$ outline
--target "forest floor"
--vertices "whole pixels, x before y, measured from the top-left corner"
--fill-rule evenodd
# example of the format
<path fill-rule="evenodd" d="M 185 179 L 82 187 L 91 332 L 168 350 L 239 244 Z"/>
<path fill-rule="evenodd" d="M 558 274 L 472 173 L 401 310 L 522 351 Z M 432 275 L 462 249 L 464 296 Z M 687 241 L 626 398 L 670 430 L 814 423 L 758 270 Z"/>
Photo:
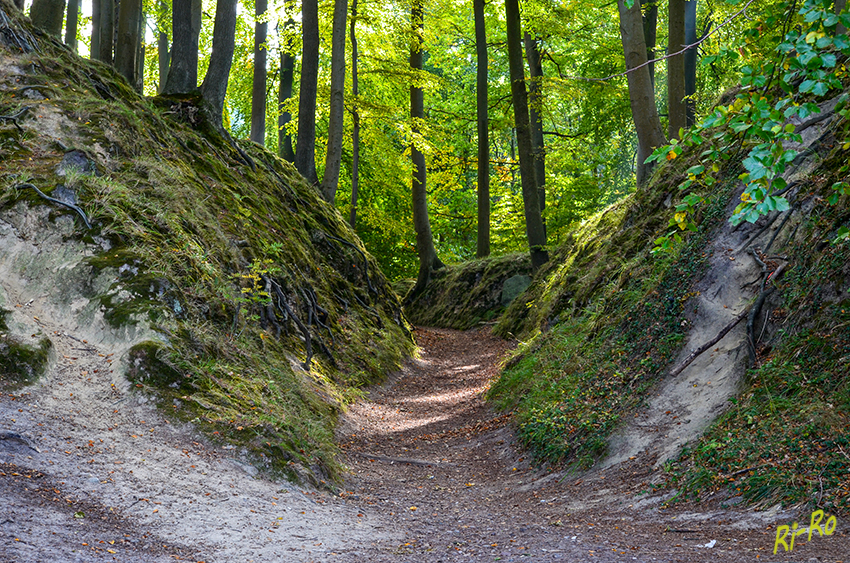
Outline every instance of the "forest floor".
<path fill-rule="evenodd" d="M 493 412 L 482 397 L 510 344 L 483 331 L 416 330 L 422 354 L 345 414 L 339 435 L 351 472 L 340 494 L 311 491 L 263 479 L 233 451 L 207 444 L 189 426 L 171 422 L 114 372 L 109 350 L 71 335 L 37 301 L 16 307 L 18 318 L 34 318 L 43 332 L 52 336 L 57 355 L 52 371 L 35 386 L 1 394 L 0 405 L 0 563 L 31 563 L 47 561 L 101 561 L 150 562 L 184 560 L 213 562 L 272 561 L 400 562 L 475 561 L 748 561 L 849 561 L 846 522 L 829 537 L 798 537 L 792 553 L 773 554 L 776 527 L 797 520 L 805 527 L 809 515 L 771 508 L 760 512 L 712 505 L 663 507 L 663 494 L 651 492 L 651 483 L 659 477 L 652 457 L 639 457 L 601 470 L 575 476 L 537 468 L 517 449 L 507 416 Z"/>

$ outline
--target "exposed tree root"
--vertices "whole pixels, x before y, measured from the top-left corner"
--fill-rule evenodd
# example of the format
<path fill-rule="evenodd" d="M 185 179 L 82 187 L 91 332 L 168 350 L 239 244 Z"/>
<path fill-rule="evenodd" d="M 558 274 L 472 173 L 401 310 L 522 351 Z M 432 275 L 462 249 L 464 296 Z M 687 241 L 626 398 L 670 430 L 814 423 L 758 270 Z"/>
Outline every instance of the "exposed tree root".
<path fill-rule="evenodd" d="M 365 253 L 359 249 L 356 245 L 349 241 L 326 233 L 324 234 L 326 238 L 339 242 L 352 248 L 362 257 L 364 274 L 369 291 L 377 295 L 379 294 L 372 284 L 368 272 L 368 261 Z"/>
<path fill-rule="evenodd" d="M 77 212 L 83 220 L 87 228 L 91 230 L 92 226 L 87 216 L 83 210 L 76 205 L 53 198 L 46 195 L 34 185 L 29 183 L 23 183 L 15 186 L 16 189 L 30 188 L 36 191 L 36 193 L 44 199 L 51 202 L 64 206 Z"/>
<path fill-rule="evenodd" d="M 18 118 L 22 117 L 30 108 L 29 106 L 25 106 L 14 114 L 4 115 L 0 116 L 0 120 L 5 121 L 10 121 L 14 124 L 18 131 L 22 133 L 24 132 L 18 122 Z"/>

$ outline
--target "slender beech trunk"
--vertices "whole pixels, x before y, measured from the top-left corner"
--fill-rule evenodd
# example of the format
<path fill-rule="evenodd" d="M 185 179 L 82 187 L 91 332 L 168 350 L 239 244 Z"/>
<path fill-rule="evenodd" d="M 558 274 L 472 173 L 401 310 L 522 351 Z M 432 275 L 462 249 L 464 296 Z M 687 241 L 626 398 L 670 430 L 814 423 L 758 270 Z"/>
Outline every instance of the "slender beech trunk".
<path fill-rule="evenodd" d="M 424 16 L 421 0 L 413 0 L 411 8 L 411 18 L 413 37 L 409 59 L 414 78 L 410 88 L 410 100 L 412 128 L 411 158 L 413 166 L 412 185 L 413 222 L 416 235 L 416 243 L 419 260 L 419 269 L 417 281 L 409 295 L 414 296 L 422 292 L 430 282 L 431 272 L 444 266 L 436 254 L 428 213 L 426 181 L 427 175 L 425 159 L 424 155 L 416 145 L 421 132 L 420 126 L 424 118 L 424 92 L 422 87 L 418 85 L 423 65 L 423 52 Z"/>
<path fill-rule="evenodd" d="M 265 146 L 266 112 L 267 57 L 268 52 L 266 43 L 268 30 L 267 15 L 267 0 L 255 0 L 255 26 L 254 49 L 253 55 L 254 59 L 252 90 L 251 123 L 250 139 L 261 145 Z"/>
<path fill-rule="evenodd" d="M 520 165 L 520 175 L 522 188 L 526 229 L 532 264 L 532 268 L 536 270 L 548 260 L 545 229 L 540 211 L 537 186 L 535 179 L 533 153 L 527 95 L 525 84 L 522 51 L 522 37 L 520 25 L 520 14 L 518 0 L 505 0 L 505 9 L 507 36 L 507 43 L 512 95 Z"/>
<path fill-rule="evenodd" d="M 328 140 L 324 174 L 321 187 L 321 192 L 325 200 L 334 205 L 341 165 L 342 146 L 344 126 L 345 51 L 347 0 L 334 0 L 331 65 L 330 92 L 330 105 L 328 131 Z"/>
<path fill-rule="evenodd" d="M 349 223 L 352 229 L 356 230 L 356 220 L 359 185 L 359 157 L 360 117 L 358 107 L 359 86 L 358 67 L 358 46 L 356 38 L 356 25 L 358 13 L 358 0 L 352 0 L 352 4 L 350 24 L 350 37 L 352 52 L 352 67 L 351 71 L 352 85 L 352 168 L 351 191 L 351 205 Z"/>
<path fill-rule="evenodd" d="M 216 128 L 223 131 L 222 119 L 225 99 L 235 46 L 235 33 L 237 0 L 217 0 L 213 36 L 213 43 L 209 66 L 200 90 L 203 98 L 208 105 L 209 117 Z"/>
<path fill-rule="evenodd" d="M 621 36 L 627 71 L 630 103 L 638 141 L 636 172 L 638 186 L 642 186 L 648 178 L 652 168 L 644 162 L 649 157 L 654 149 L 666 142 L 655 104 L 653 87 L 646 61 L 646 47 L 642 24 L 642 18 L 639 2 L 635 1 L 631 9 L 626 9 L 623 0 L 618 0 Z"/>
<path fill-rule="evenodd" d="M 668 17 L 668 52 L 669 56 L 667 60 L 668 76 L 667 95 L 668 101 L 668 139 L 679 138 L 679 131 L 687 126 L 687 112 L 685 100 L 686 93 L 685 88 L 685 54 L 672 55 L 681 50 L 685 44 L 685 0 L 669 0 Z"/>
<path fill-rule="evenodd" d="M 288 109 L 288 101 L 292 97 L 293 81 L 293 73 L 295 62 L 295 57 L 292 43 L 286 30 L 294 27 L 294 20 L 290 17 L 284 25 L 283 30 L 279 29 L 279 34 L 281 48 L 279 97 L 278 98 L 279 109 L 278 122 L 278 147 L 279 156 L 290 163 L 294 162 L 295 156 L 292 144 L 292 137 L 288 130 L 288 125 L 291 120 L 291 114 Z"/>
<path fill-rule="evenodd" d="M 92 0 L 92 30 L 90 46 L 90 60 L 98 60 L 100 49 L 101 21 L 100 10 L 101 12 L 101 0 Z"/>
<path fill-rule="evenodd" d="M 477 246 L 476 255 L 480 258 L 490 255 L 490 176 L 488 94 L 488 53 L 486 35 L 486 26 L 484 10 L 486 0 L 473 0 L 476 44 L 477 72 L 476 92 L 477 114 L 477 147 L 478 151 L 477 176 L 478 180 L 477 193 Z"/>
<path fill-rule="evenodd" d="M 201 0 L 173 0 L 172 7 L 172 45 L 169 69 L 162 94 L 184 94 L 195 91 L 198 86 L 198 59 L 199 37 L 201 26 Z"/>
<path fill-rule="evenodd" d="M 167 32 L 163 30 L 159 30 L 157 37 L 158 69 L 159 75 L 159 82 L 158 93 L 163 93 L 169 70 L 170 63 L 169 40 Z"/>
<path fill-rule="evenodd" d="M 834 11 L 836 15 L 840 14 L 844 9 L 846 5 L 846 0 L 834 0 Z M 839 23 L 836 27 L 835 34 L 838 35 L 842 35 L 846 34 L 847 30 L 843 24 Z"/>
<path fill-rule="evenodd" d="M 79 17 L 80 0 L 68 0 L 67 12 L 65 30 L 65 43 L 72 51 L 76 53 L 78 49 L 77 38 L 77 33 Z"/>
<path fill-rule="evenodd" d="M 30 18 L 34 26 L 43 31 L 60 39 L 61 36 L 65 13 L 65 0 L 33 0 L 30 10 Z"/>
<path fill-rule="evenodd" d="M 693 97 L 696 92 L 697 47 L 691 47 L 684 54 L 684 82 L 686 114 L 686 126 L 692 126 L 695 122 L 695 102 Z M 697 42 L 696 30 L 696 18 L 697 0 L 686 0 L 685 4 L 684 25 L 684 33 L 685 44 L 691 45 Z"/>
<path fill-rule="evenodd" d="M 119 8 L 118 29 L 118 39 L 115 46 L 115 68 L 128 82 L 132 87 L 137 88 L 139 83 L 138 70 L 139 66 L 138 61 L 140 42 L 142 0 L 121 0 Z"/>
<path fill-rule="evenodd" d="M 114 36 L 115 28 L 114 24 L 115 20 L 115 6 L 113 0 L 93 0 L 99 2 L 99 35 L 97 59 L 108 64 L 113 64 L 113 54 Z"/>
<path fill-rule="evenodd" d="M 302 35 L 303 41 L 299 99 L 298 128 L 295 156 L 295 167 L 313 185 L 319 184 L 315 165 L 315 124 L 319 61 L 319 41 L 318 0 L 302 0 Z"/>
<path fill-rule="evenodd" d="M 14 0 L 14 4 L 19 10 L 23 11 L 24 9 L 24 0 Z"/>
<path fill-rule="evenodd" d="M 657 41 L 657 21 L 658 9 L 657 0 L 649 0 L 642 3 L 642 18 L 644 30 L 644 36 L 647 48 L 647 60 L 653 60 L 655 57 L 655 52 Z M 655 85 L 655 62 L 649 64 L 650 78 Z"/>
<path fill-rule="evenodd" d="M 545 163 L 545 150 L 542 119 L 542 106 L 543 102 L 542 89 L 543 71 L 541 57 L 539 50 L 539 41 L 526 32 L 524 36 L 525 51 L 529 69 L 529 86 L 528 90 L 529 120 L 531 132 L 535 180 L 538 191 L 538 201 L 541 212 L 545 210 L 545 186 L 546 182 Z"/>

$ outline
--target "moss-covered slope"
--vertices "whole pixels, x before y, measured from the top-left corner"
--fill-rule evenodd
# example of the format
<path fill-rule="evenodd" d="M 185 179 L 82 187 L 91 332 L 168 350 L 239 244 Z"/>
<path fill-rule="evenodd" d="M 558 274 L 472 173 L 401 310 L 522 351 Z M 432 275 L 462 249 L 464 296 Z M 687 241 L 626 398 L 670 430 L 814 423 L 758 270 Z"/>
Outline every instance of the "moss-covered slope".
<path fill-rule="evenodd" d="M 681 349 L 704 302 L 717 298 L 716 290 L 733 281 L 718 278 L 710 268 L 721 229 L 736 243 L 721 260 L 750 260 L 753 275 L 742 285 L 751 298 L 740 305 L 745 312 L 754 309 L 760 282 L 773 290 L 750 324 L 756 346 L 754 368 L 741 376 L 742 394 L 696 445 L 685 451 L 669 475 L 681 498 L 709 498 L 722 488 L 726 497 L 742 495 L 751 501 L 809 503 L 843 512 L 850 510 L 850 439 L 846 430 L 850 425 L 850 372 L 848 243 L 831 244 L 839 228 L 850 222 L 850 203 L 846 194 L 830 205 L 834 182 L 848 182 L 848 121 L 837 114 L 812 142 L 795 171 L 795 187 L 787 193 L 792 208 L 786 215 L 775 213 L 735 230 L 726 223 L 740 196 L 740 164 L 735 158 L 720 164 L 719 183 L 697 192 L 708 199 L 697 218 L 698 229 L 667 253 L 651 254 L 655 239 L 666 232 L 680 193 L 676 188 L 697 156 L 685 153 L 656 172 L 652 184 L 579 225 L 566 245 L 553 251 L 551 261 L 537 274 L 528 290 L 512 303 L 495 328 L 498 334 L 519 336 L 524 342 L 488 394 L 499 408 L 513 410 L 520 440 L 543 462 L 586 469 L 607 455 L 611 433 L 622 430 L 662 387 L 675 359 L 688 357 Z M 772 240 L 764 275 L 745 249 L 758 253 Z M 748 354 L 745 340 L 729 359 L 743 364 Z M 761 281 L 774 269 L 778 278 Z M 711 286 L 713 295 L 698 294 Z"/>
<path fill-rule="evenodd" d="M 468 329 L 481 322 L 488 322 L 497 319 L 509 304 L 530 283 L 531 265 L 527 254 L 512 254 L 471 261 L 445 267 L 433 273 L 431 281 L 426 289 L 405 305 L 405 311 L 410 321 L 417 325 L 461 329 Z"/>
<path fill-rule="evenodd" d="M 193 99 L 140 98 L 108 66 L 76 57 L 63 46 L 36 31 L 7 0 L 0 0 L 0 115 L 1 209 L 50 206 L 55 216 L 75 216 L 74 236 L 88 243 L 90 277 L 113 275 L 109 290 L 88 295 L 99 302 L 112 325 L 145 324 L 154 328 L 158 338 L 137 343 L 130 355 L 131 374 L 141 389 L 156 391 L 167 411 L 197 423 L 212 436 L 241 443 L 273 469 L 291 473 L 297 467 L 310 468 L 317 477 L 337 475 L 333 429 L 337 410 L 358 395 L 358 387 L 379 379 L 413 349 L 396 295 L 351 229 L 290 166 L 256 145 L 224 139 L 208 126 Z M 34 188 L 55 199 L 75 199 L 79 210 L 44 199 Z"/>

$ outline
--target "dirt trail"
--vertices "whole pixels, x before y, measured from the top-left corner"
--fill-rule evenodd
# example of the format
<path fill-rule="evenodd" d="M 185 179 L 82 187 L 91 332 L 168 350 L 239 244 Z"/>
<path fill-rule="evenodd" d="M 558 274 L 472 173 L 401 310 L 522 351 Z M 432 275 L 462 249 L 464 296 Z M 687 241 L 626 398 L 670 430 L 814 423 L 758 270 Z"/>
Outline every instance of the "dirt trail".
<path fill-rule="evenodd" d="M 643 497 L 655 475 L 654 456 L 640 455 L 631 460 L 580 476 L 551 473 L 533 468 L 514 447 L 514 438 L 505 418 L 492 412 L 480 397 L 497 371 L 492 363 L 508 348 L 506 343 L 480 331 L 460 332 L 438 329 L 418 329 L 417 340 L 424 349 L 421 358 L 347 414 L 342 439 L 353 473 L 353 497 L 365 503 L 365 509 L 392 521 L 391 528 L 404 532 L 404 541 L 378 542 L 368 554 L 368 561 L 730 561 L 799 560 L 840 561 L 846 554 L 846 526 L 840 526 L 842 535 L 794 548 L 793 557 L 772 556 L 776 525 L 790 522 L 795 515 L 776 508 L 758 513 L 717 508 L 694 511 L 661 509 L 662 496 Z"/>
<path fill-rule="evenodd" d="M 347 414 L 339 434 L 352 471 L 345 491 L 337 497 L 261 479 L 231 451 L 212 448 L 186 428 L 167 421 L 140 395 L 121 385 L 109 350 L 62 332 L 34 301 L 17 309 L 21 316 L 39 316 L 41 331 L 52 336 L 58 357 L 50 375 L 34 387 L 0 397 L 0 500 L 0 562 L 9 563 L 55 561 L 172 561 L 176 559 L 213 562 L 262 561 L 408 562 L 453 561 L 688 561 L 841 560 L 839 545 L 846 545 L 846 525 L 833 537 L 797 547 L 793 557 L 770 558 L 775 524 L 788 522 L 793 515 L 772 511 L 756 514 L 726 510 L 696 512 L 660 510 L 660 499 L 637 497 L 651 475 L 651 463 L 639 459 L 595 474 L 567 477 L 533 469 L 516 451 L 506 418 L 493 413 L 481 398 L 507 344 L 484 333 L 421 329 L 416 332 L 424 354 Z M 716 540 L 713 548 L 697 547 Z"/>

